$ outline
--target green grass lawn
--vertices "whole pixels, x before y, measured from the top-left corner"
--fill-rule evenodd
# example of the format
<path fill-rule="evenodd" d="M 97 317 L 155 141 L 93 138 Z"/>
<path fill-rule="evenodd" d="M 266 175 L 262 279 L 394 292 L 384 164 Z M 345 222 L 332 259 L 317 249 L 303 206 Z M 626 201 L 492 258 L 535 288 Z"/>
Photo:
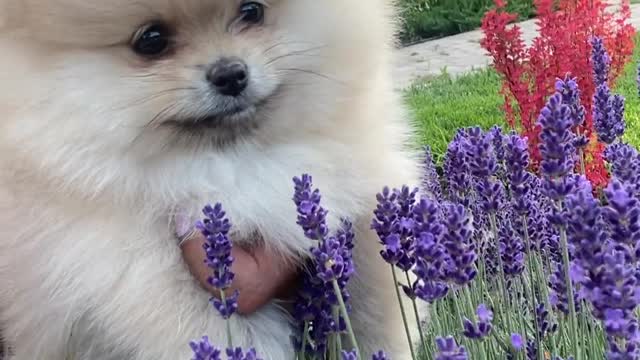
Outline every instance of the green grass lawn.
<path fill-rule="evenodd" d="M 502 108 L 503 100 L 499 92 L 501 80 L 498 74 L 491 69 L 486 69 L 453 78 L 445 73 L 437 77 L 415 83 L 411 88 L 406 91 L 406 100 L 413 111 L 416 124 L 417 140 L 422 145 L 431 145 L 436 160 L 440 160 L 455 132 L 459 127 L 478 126 L 486 129 L 496 124 L 506 126 Z M 624 73 L 618 81 L 614 91 L 625 96 L 626 100 L 626 108 L 625 113 L 627 124 L 626 140 L 636 146 L 640 146 L 640 100 L 636 83 L 636 65 L 640 58 L 640 35 L 636 39 L 636 47 L 634 59 L 627 67 Z"/>

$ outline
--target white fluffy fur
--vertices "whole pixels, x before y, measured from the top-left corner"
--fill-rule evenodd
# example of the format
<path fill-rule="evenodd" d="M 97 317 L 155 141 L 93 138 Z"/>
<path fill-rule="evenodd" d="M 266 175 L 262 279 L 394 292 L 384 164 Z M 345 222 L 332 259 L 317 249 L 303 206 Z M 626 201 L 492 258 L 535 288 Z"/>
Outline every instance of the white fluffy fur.
<path fill-rule="evenodd" d="M 385 185 L 417 184 L 418 167 L 406 149 L 408 127 L 401 104 L 391 85 L 392 8 L 388 0 L 270 0 L 264 28 L 231 35 L 224 26 L 232 20 L 240 1 L 182 0 L 0 0 L 0 177 L 0 322 L 18 360 L 63 360 L 69 351 L 77 359 L 177 360 L 189 358 L 188 342 L 206 334 L 217 344 L 227 344 L 223 323 L 208 303 L 209 295 L 189 276 L 171 232 L 171 215 L 177 206 L 187 206 L 194 214 L 207 202 L 221 202 L 234 222 L 234 240 L 246 239 L 257 230 L 268 244 L 289 258 L 299 258 L 310 246 L 296 223 L 292 177 L 306 172 L 312 174 L 334 225 L 340 217 L 347 216 L 357 224 L 356 275 L 352 284 L 354 325 L 365 355 L 382 348 L 399 360 L 409 358 L 388 267 L 379 259 L 376 235 L 368 229 L 377 192 Z M 158 126 L 145 126 L 154 115 L 171 104 L 178 104 L 182 114 L 203 108 L 203 73 L 199 67 L 227 54 L 245 58 L 252 72 L 251 88 L 257 97 L 281 87 L 269 110 L 259 115 L 260 130 L 220 150 L 200 138 L 176 139 L 176 134 Z M 291 359 L 288 319 L 275 303 L 250 316 L 231 319 L 235 345 L 256 347 L 266 360 Z M 131 36 L 141 24 L 161 17 L 177 26 L 179 48 L 168 58 L 152 63 L 143 62 L 127 47 Z"/>

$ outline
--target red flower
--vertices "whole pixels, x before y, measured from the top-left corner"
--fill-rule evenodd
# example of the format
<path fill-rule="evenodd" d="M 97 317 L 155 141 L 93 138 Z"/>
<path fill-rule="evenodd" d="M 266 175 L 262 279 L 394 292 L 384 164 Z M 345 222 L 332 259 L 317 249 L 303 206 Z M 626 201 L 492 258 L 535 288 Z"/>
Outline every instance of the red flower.
<path fill-rule="evenodd" d="M 614 14 L 607 11 L 607 4 L 601 0 L 535 0 L 538 34 L 529 47 L 525 46 L 520 28 L 512 24 L 517 18 L 516 14 L 506 13 L 506 0 L 495 0 L 495 8 L 485 14 L 482 24 L 484 36 L 481 45 L 493 59 L 493 66 L 503 79 L 501 92 L 505 100 L 504 108 L 508 124 L 529 139 L 529 148 L 534 169 L 539 165 L 540 155 L 538 149 L 540 128 L 536 125 L 539 113 L 554 90 L 556 78 L 563 78 L 568 74 L 577 78 L 581 94 L 581 103 L 585 106 L 586 114 L 585 124 L 579 131 L 593 140 L 585 150 L 585 172 L 595 189 L 607 183 L 608 177 L 602 153 L 604 148 L 593 136 L 592 102 L 595 89 L 591 60 L 591 38 L 596 35 L 603 39 L 611 59 L 609 85 L 613 85 L 632 55 L 633 51 L 635 30 L 628 22 L 631 14 L 628 0 L 624 0 L 621 9 Z"/>

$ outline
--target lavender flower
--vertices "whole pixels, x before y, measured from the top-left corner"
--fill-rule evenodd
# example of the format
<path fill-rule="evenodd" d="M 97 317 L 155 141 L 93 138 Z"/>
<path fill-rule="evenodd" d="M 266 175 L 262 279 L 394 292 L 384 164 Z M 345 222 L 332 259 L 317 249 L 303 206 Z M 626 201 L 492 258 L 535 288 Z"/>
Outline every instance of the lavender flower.
<path fill-rule="evenodd" d="M 449 197 L 452 201 L 466 206 L 470 206 L 469 190 L 472 185 L 469 173 L 469 166 L 465 149 L 463 143 L 464 137 L 464 133 L 459 131 L 453 141 L 449 144 L 444 162 L 444 173 L 448 188 L 447 188 Z"/>
<path fill-rule="evenodd" d="M 424 152 L 424 156 L 423 167 L 424 165 L 423 174 L 422 187 L 424 191 L 430 195 L 434 200 L 443 201 L 443 196 L 442 187 L 440 182 L 440 178 L 436 170 L 435 164 L 433 159 L 433 155 L 430 147 L 426 146 Z"/>
<path fill-rule="evenodd" d="M 619 95 L 612 96 L 607 82 L 610 63 L 610 59 L 608 55 L 602 39 L 595 37 L 592 41 L 592 58 L 594 78 L 596 86 L 596 92 L 594 96 L 593 114 L 594 126 L 600 140 L 608 144 L 612 143 L 618 138 L 622 136 L 625 130 L 624 115 L 625 99 Z"/>
<path fill-rule="evenodd" d="M 502 128 L 496 125 L 489 129 L 489 137 L 491 138 L 492 144 L 495 154 L 498 165 L 498 167 L 505 162 L 505 137 L 502 132 Z"/>
<path fill-rule="evenodd" d="M 542 156 L 541 171 L 544 176 L 543 190 L 545 195 L 555 201 L 562 199 L 571 192 L 574 186 L 574 181 L 568 176 L 572 171 L 574 167 L 576 154 L 573 144 L 573 135 L 571 131 L 572 122 L 569 117 L 570 113 L 569 107 L 562 104 L 562 95 L 556 92 L 549 100 L 547 104 L 542 110 L 538 121 L 542 128 L 540 149 Z"/>
<path fill-rule="evenodd" d="M 476 127 L 468 130 L 468 135 L 465 148 L 470 161 L 469 165 L 471 173 L 477 180 L 476 185 L 476 191 L 479 197 L 481 208 L 484 212 L 489 212 L 496 213 L 500 208 L 505 195 L 502 183 L 496 179 L 498 168 L 497 159 L 493 144 L 491 135 L 483 133 L 480 128 Z"/>
<path fill-rule="evenodd" d="M 549 311 L 545 307 L 544 303 L 536 305 L 535 313 L 538 329 L 538 334 L 540 339 L 544 340 L 548 334 L 553 333 L 557 330 L 557 324 L 553 323 L 550 323 L 549 316 Z"/>
<path fill-rule="evenodd" d="M 534 360 L 538 359 L 538 356 L 539 350 L 536 343 L 533 339 L 531 339 L 527 341 L 527 348 L 526 350 L 527 360 Z"/>
<path fill-rule="evenodd" d="M 383 351 L 379 351 L 378 353 L 372 355 L 372 360 L 390 360 L 387 356 Z"/>
<path fill-rule="evenodd" d="M 194 354 L 193 360 L 220 360 L 221 351 L 211 345 L 207 336 L 203 336 L 201 340 L 197 341 L 193 341 L 189 344 Z"/>
<path fill-rule="evenodd" d="M 527 171 L 529 164 L 528 146 L 526 140 L 516 134 L 512 134 L 506 138 L 505 154 L 507 174 L 513 199 L 513 208 L 520 216 L 528 215 L 532 205 L 531 191 L 532 181 L 532 174 Z"/>
<path fill-rule="evenodd" d="M 604 209 L 604 214 L 611 232 L 611 237 L 617 249 L 625 254 L 626 260 L 631 266 L 637 266 L 638 259 L 640 259 L 640 203 L 634 195 L 631 187 L 625 185 L 614 179 L 605 190 L 605 194 L 610 205 Z"/>
<path fill-rule="evenodd" d="M 356 349 L 348 352 L 343 350 L 341 353 L 341 359 L 344 360 L 357 360 L 358 358 Z"/>
<path fill-rule="evenodd" d="M 514 230 L 511 221 L 508 220 L 501 222 L 499 233 L 499 250 L 502 261 L 504 274 L 508 277 L 513 277 L 521 274 L 524 270 L 524 245 L 521 239 Z"/>
<path fill-rule="evenodd" d="M 611 60 L 606 50 L 603 40 L 599 37 L 594 37 L 591 42 L 592 46 L 592 56 L 591 56 L 594 78 L 596 86 L 599 86 L 607 83 L 609 74 L 609 69 Z"/>
<path fill-rule="evenodd" d="M 524 346 L 524 341 L 521 335 L 516 333 L 512 333 L 510 337 L 511 346 L 517 351 L 521 351 Z"/>
<path fill-rule="evenodd" d="M 435 339 L 438 352 L 436 355 L 436 360 L 467 360 L 467 354 L 464 346 L 458 346 L 454 338 L 450 337 L 443 338 L 439 337 Z"/>
<path fill-rule="evenodd" d="M 235 275 L 231 270 L 231 266 L 234 260 L 231 254 L 232 244 L 228 237 L 228 233 L 231 227 L 231 224 L 222 208 L 221 203 L 214 206 L 207 205 L 203 210 L 205 217 L 204 221 L 199 221 L 196 226 L 204 236 L 206 241 L 203 247 L 206 253 L 206 263 L 213 271 L 213 275 L 208 278 L 208 283 L 212 286 L 224 292 L 230 285 Z M 221 300 L 214 297 L 210 300 L 215 308 L 216 308 L 223 318 L 228 319 L 237 309 L 238 291 L 230 296 Z"/>
<path fill-rule="evenodd" d="M 476 314 L 476 323 L 466 318 L 463 321 L 464 330 L 463 333 L 465 337 L 472 339 L 481 339 L 487 337 L 490 333 L 493 327 L 492 323 L 493 319 L 493 312 L 487 308 L 485 304 L 480 304 L 477 309 Z"/>
<path fill-rule="evenodd" d="M 377 194 L 378 205 L 374 213 L 375 217 L 372 222 L 371 228 L 375 230 L 384 248 L 380 254 L 387 263 L 397 266 L 404 271 L 408 271 L 414 266 L 414 260 L 412 256 L 413 248 L 413 243 L 409 238 L 412 233 L 413 220 L 409 217 L 410 209 L 403 209 L 399 202 L 399 196 L 401 192 L 385 187 L 381 193 Z M 405 214 L 404 218 L 401 214 Z"/>
<path fill-rule="evenodd" d="M 299 178 L 294 178 L 295 192 L 293 199 L 298 211 L 298 222 L 307 237 L 318 241 L 318 245 L 311 249 L 314 259 L 314 266 L 315 272 L 306 276 L 304 280 L 303 288 L 294 306 L 298 329 L 303 333 L 308 324 L 311 324 L 309 334 L 314 344 L 308 349 L 303 350 L 322 355 L 326 349 L 328 337 L 332 333 L 340 333 L 346 330 L 348 326 L 348 321 L 343 314 L 334 319 L 333 310 L 344 302 L 346 309 L 342 310 L 348 312 L 350 308 L 348 303 L 349 295 L 346 286 L 354 270 L 352 254 L 354 233 L 350 221 L 343 220 L 341 228 L 334 235 L 330 235 L 326 223 L 327 211 L 320 206 L 320 191 L 313 188 L 311 176 L 305 174 Z M 294 339 L 294 344 L 299 350 L 302 346 L 301 339 Z"/>
<path fill-rule="evenodd" d="M 471 282 L 475 277 L 477 273 L 475 263 L 477 256 L 475 246 L 472 241 L 473 230 L 470 227 L 470 220 L 464 206 L 449 203 L 444 205 L 444 212 L 446 216 L 445 224 L 446 228 L 443 238 L 443 244 L 446 249 L 449 256 L 449 260 L 445 269 L 447 279 L 458 285 L 463 286 Z"/>
<path fill-rule="evenodd" d="M 421 299 L 431 303 L 445 297 L 449 289 L 447 285 L 444 281 L 444 267 L 446 258 L 445 248 L 437 242 L 435 237 L 431 233 L 423 232 L 418 239 L 415 252 L 416 266 L 413 271 L 418 277 L 411 289 L 405 289 L 405 293 L 410 297 L 416 296 Z"/>
<path fill-rule="evenodd" d="M 565 280 L 565 275 L 564 264 L 561 262 L 557 262 L 552 266 L 555 266 L 550 276 L 549 283 L 550 290 L 549 301 L 553 308 L 566 315 L 570 314 L 567 282 Z M 580 298 L 578 293 L 574 293 L 574 303 L 576 311 L 580 311 Z M 572 281 L 572 287 L 576 285 L 574 281 Z"/>
<path fill-rule="evenodd" d="M 606 149 L 605 154 L 606 159 L 610 163 L 612 175 L 619 181 L 633 187 L 634 191 L 637 195 L 640 190 L 640 156 L 635 148 L 627 144 L 619 143 L 610 144 Z"/>
<path fill-rule="evenodd" d="M 607 144 L 611 144 L 623 135 L 625 130 L 624 114 L 625 106 L 625 99 L 620 95 L 611 95 L 609 87 L 605 84 L 598 87 L 594 96 L 593 117 L 594 115 L 594 126 L 600 140 Z"/>
<path fill-rule="evenodd" d="M 575 133 L 574 146 L 577 149 L 584 148 L 588 143 L 588 139 L 583 134 L 579 134 L 579 127 L 584 125 L 586 111 L 580 100 L 580 92 L 576 78 L 572 78 L 567 75 L 564 80 L 557 79 L 555 86 L 556 92 L 562 94 L 562 103 L 569 107 L 570 111 L 570 115 L 569 116 L 572 122 L 572 128 Z"/>
<path fill-rule="evenodd" d="M 321 197 L 318 189 L 312 190 L 312 177 L 306 174 L 300 178 L 294 178 L 295 192 L 293 199 L 298 211 L 298 219 L 297 224 L 302 227 L 306 236 L 313 240 L 320 240 L 327 236 L 328 232 L 328 228 L 326 222 L 327 211 L 320 206 Z"/>
<path fill-rule="evenodd" d="M 228 360 L 262 360 L 257 357 L 257 355 L 256 350 L 252 348 L 248 350 L 245 354 L 241 348 L 237 348 L 233 349 L 227 349 L 226 351 L 228 358 Z"/>
<path fill-rule="evenodd" d="M 640 302 L 640 289 L 638 285 L 635 249 L 638 237 L 638 203 L 629 190 L 614 179 L 605 191 L 609 206 L 600 209 L 598 202 L 594 199 L 588 182 L 583 181 L 579 191 L 567 198 L 568 220 L 568 235 L 575 248 L 577 265 L 573 272 L 582 285 L 584 295 L 591 303 L 594 316 L 603 322 L 605 331 L 610 338 L 608 359 L 627 358 L 637 351 L 635 345 L 622 349 L 617 346 L 614 339 L 623 339 L 627 342 L 635 342 L 638 338 L 638 326 L 634 312 Z M 609 229 L 608 235 L 603 229 Z"/>

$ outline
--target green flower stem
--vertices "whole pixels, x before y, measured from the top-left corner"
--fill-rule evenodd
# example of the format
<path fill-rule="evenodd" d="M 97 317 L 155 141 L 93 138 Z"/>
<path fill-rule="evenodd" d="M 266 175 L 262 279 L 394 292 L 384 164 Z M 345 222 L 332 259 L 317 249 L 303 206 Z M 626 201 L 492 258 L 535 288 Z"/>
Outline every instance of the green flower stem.
<path fill-rule="evenodd" d="M 499 277 L 498 281 L 498 285 L 499 291 L 503 298 L 502 300 L 505 301 L 508 309 L 510 308 L 510 304 L 509 298 L 504 286 L 505 282 L 504 268 L 502 258 L 498 247 L 498 252 L 497 256 L 499 269 L 498 270 Z M 489 216 L 491 229 L 496 243 L 499 241 L 499 236 L 497 227 L 496 214 L 492 211 Z M 508 327 L 511 328 L 511 324 L 510 317 L 506 315 L 507 323 Z M 501 314 L 505 315 L 504 311 L 504 307 L 500 305 L 499 309 Z M 499 301 L 498 304 L 502 304 L 502 301 Z"/>
<path fill-rule="evenodd" d="M 418 328 L 420 338 L 422 347 L 425 354 L 428 354 L 426 342 L 421 323 L 420 322 L 420 317 L 415 297 L 412 297 L 411 299 L 413 307 L 414 314 Z M 410 277 L 408 272 L 406 270 L 405 274 L 408 286 L 411 286 L 411 282 Z"/>
<path fill-rule="evenodd" d="M 336 332 L 335 337 L 335 343 L 334 343 L 336 351 L 336 358 L 338 359 L 340 356 L 342 349 L 342 343 L 341 334 Z M 338 306 L 334 306 L 333 309 L 333 316 L 337 324 L 341 323 L 340 322 L 340 309 Z"/>
<path fill-rule="evenodd" d="M 575 358 L 575 360 L 580 360 L 582 359 L 578 343 L 579 341 L 577 325 L 577 318 L 573 288 L 570 276 L 570 269 L 569 271 L 570 263 L 566 229 L 560 227 L 560 237 L 562 254 L 564 266 L 564 276 L 568 291 L 568 300 L 570 315 L 571 341 Z"/>
<path fill-rule="evenodd" d="M 228 348 L 233 349 L 232 340 L 232 335 L 230 322 L 227 318 L 226 323 L 226 328 L 228 343 Z M 225 293 L 223 289 L 220 289 L 220 294 L 222 303 L 226 305 L 226 298 Z"/>
<path fill-rule="evenodd" d="M 332 283 L 335 294 L 338 300 L 341 312 L 345 320 L 347 328 L 348 333 L 352 344 L 356 351 L 358 359 L 361 359 L 361 352 L 356 339 L 347 310 L 340 288 L 338 284 L 337 280 L 333 279 Z"/>
<path fill-rule="evenodd" d="M 405 310 L 403 304 L 402 299 L 398 285 L 398 283 L 395 266 L 390 264 L 391 268 L 394 282 L 394 286 L 398 300 L 402 316 L 409 347 L 413 360 L 417 360 L 413 346 L 413 342 L 412 342 Z"/>
<path fill-rule="evenodd" d="M 301 360 L 305 360 L 305 354 L 307 342 L 307 338 L 309 330 L 310 325 L 309 321 L 305 321 L 304 330 L 304 331 L 302 335 L 302 346 L 300 351 L 299 358 Z"/>
<path fill-rule="evenodd" d="M 581 147 L 579 150 L 580 169 L 582 175 L 586 174 L 585 160 L 584 151 Z"/>
<path fill-rule="evenodd" d="M 544 360 L 543 358 L 544 348 L 539 333 L 540 325 L 538 321 L 536 313 L 537 307 L 537 302 L 535 296 L 535 286 L 533 265 L 535 261 L 531 249 L 531 244 L 528 229 L 528 220 L 526 215 L 522 216 L 523 224 L 523 229 L 525 241 L 526 253 L 528 262 L 527 267 L 527 273 L 528 271 L 530 289 L 528 290 L 527 284 L 523 280 L 523 288 L 528 298 L 532 308 L 531 312 L 533 320 L 536 345 L 538 350 L 537 355 L 537 360 Z"/>

